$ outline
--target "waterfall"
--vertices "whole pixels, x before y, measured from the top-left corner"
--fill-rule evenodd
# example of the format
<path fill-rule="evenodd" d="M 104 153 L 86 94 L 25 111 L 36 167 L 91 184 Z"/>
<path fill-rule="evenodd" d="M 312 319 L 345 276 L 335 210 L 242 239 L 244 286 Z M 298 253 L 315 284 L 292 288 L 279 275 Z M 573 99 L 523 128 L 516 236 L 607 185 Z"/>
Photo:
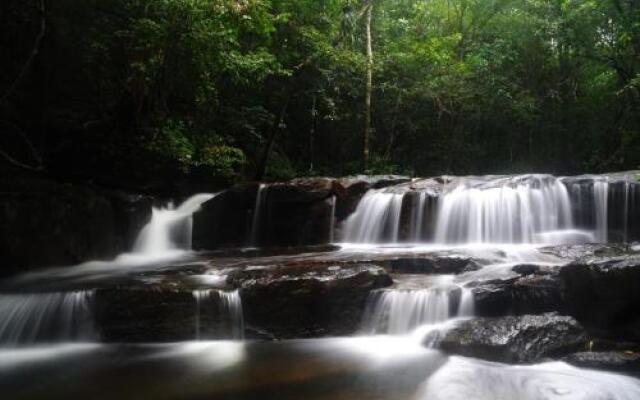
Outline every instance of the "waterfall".
<path fill-rule="evenodd" d="M 596 235 L 595 235 L 598 242 L 606 243 L 608 239 L 608 207 L 609 183 L 605 181 L 595 181 L 593 184 L 593 191 Z"/>
<path fill-rule="evenodd" d="M 216 196 L 213 194 L 197 194 L 184 201 L 179 207 L 175 209 L 171 206 L 164 208 L 153 208 L 151 220 L 141 231 L 134 246 L 134 253 L 149 255 L 157 255 L 167 253 L 173 250 L 191 250 L 192 222 L 192 214 L 200 209 L 201 204 Z"/>
<path fill-rule="evenodd" d="M 218 336 L 222 336 L 226 338 L 241 339 L 244 337 L 244 322 L 241 298 L 238 290 L 229 291 L 209 289 L 192 291 L 196 304 L 195 327 L 195 336 L 197 340 L 211 336 L 211 329 L 205 328 L 212 328 Z M 215 305 L 215 300 L 217 300 L 217 310 L 211 306 Z M 216 294 L 215 298 L 212 297 L 212 292 Z"/>
<path fill-rule="evenodd" d="M 24 343 L 78 341 L 88 341 L 95 340 L 97 336 L 93 318 L 93 309 L 94 291 L 77 291 L 73 292 L 63 292 L 24 294 L 0 294 L 0 345 L 15 345 Z"/>
<path fill-rule="evenodd" d="M 329 243 L 334 243 L 335 222 L 336 196 L 334 195 L 330 197 L 330 210 L 329 239 Z"/>
<path fill-rule="evenodd" d="M 363 197 L 357 207 L 355 212 L 344 221 L 342 240 L 346 242 L 359 243 L 374 243 L 386 241 L 397 242 L 398 238 L 403 195 L 384 191 L 385 190 L 369 190 Z"/>
<path fill-rule="evenodd" d="M 473 315 L 473 295 L 469 289 L 449 283 L 451 276 L 441 276 L 442 283 L 437 284 L 432 287 L 423 289 L 382 289 L 373 291 L 369 297 L 363 319 L 363 331 L 372 334 L 407 334 L 424 324 L 436 324 L 446 322 L 452 318 Z"/>
<path fill-rule="evenodd" d="M 525 176 L 511 179 L 486 186 L 470 184 L 466 182 L 458 185 L 451 191 L 442 195 L 440 199 L 435 237 L 437 243 L 533 243 L 542 241 L 540 235 L 549 232 L 573 229 L 572 211 L 567 189 L 558 179 L 547 176 Z"/>
<path fill-rule="evenodd" d="M 258 246 L 260 238 L 260 233 L 262 218 L 262 212 L 263 210 L 267 192 L 267 184 L 259 184 L 256 194 L 256 198 L 252 218 L 251 228 L 249 240 L 249 245 L 254 246 Z"/>

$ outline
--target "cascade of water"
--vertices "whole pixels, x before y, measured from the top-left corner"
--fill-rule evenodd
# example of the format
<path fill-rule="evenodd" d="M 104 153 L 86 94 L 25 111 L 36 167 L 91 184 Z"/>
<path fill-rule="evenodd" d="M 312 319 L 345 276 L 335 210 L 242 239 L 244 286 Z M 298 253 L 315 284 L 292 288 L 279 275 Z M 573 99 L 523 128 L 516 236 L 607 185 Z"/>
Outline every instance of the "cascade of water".
<path fill-rule="evenodd" d="M 471 185 L 467 182 L 460 184 L 451 191 L 441 196 L 436 229 L 436 242 L 443 243 L 532 243 L 540 241 L 537 235 L 552 231 L 568 230 L 573 228 L 572 212 L 567 189 L 558 179 L 547 176 L 526 176 L 512 179 L 485 187 Z"/>
<path fill-rule="evenodd" d="M 258 187 L 256 194 L 256 198 L 252 217 L 252 221 L 250 234 L 249 241 L 249 245 L 253 246 L 257 246 L 259 244 L 260 236 L 260 232 L 262 217 L 262 209 L 263 209 L 267 192 L 267 185 L 261 183 Z"/>
<path fill-rule="evenodd" d="M 594 208 L 596 228 L 596 241 L 606 243 L 608 239 L 608 207 L 609 187 L 609 183 L 605 181 L 594 181 L 593 186 Z"/>
<path fill-rule="evenodd" d="M 76 291 L 74 292 L 63 292 L 28 294 L 6 294 L 0 295 L 0 344 L 7 345 L 14 345 L 24 343 L 61 341 L 87 341 L 94 340 L 97 336 L 93 319 L 93 307 L 94 291 Z"/>
<path fill-rule="evenodd" d="M 235 339 L 242 339 L 244 335 L 244 322 L 241 298 L 238 290 L 228 291 L 208 289 L 196 290 L 192 293 L 196 303 L 195 330 L 195 334 L 197 341 L 203 337 L 203 306 L 212 302 L 212 293 L 216 293 L 218 302 L 218 310 L 217 314 L 213 316 L 224 329 L 223 336 Z"/>
<path fill-rule="evenodd" d="M 630 198 L 629 193 L 630 193 L 629 189 L 630 185 L 628 181 L 624 181 L 624 204 L 622 224 L 623 228 L 623 238 L 624 242 L 628 242 L 629 233 L 628 235 L 629 221 L 629 202 Z"/>
<path fill-rule="evenodd" d="M 134 246 L 134 253 L 149 255 L 156 255 L 166 253 L 178 249 L 191 250 L 192 218 L 192 214 L 200 209 L 201 204 L 216 196 L 213 194 L 197 194 L 187 199 L 177 208 L 170 207 L 164 208 L 153 208 L 151 221 L 141 230 Z"/>
<path fill-rule="evenodd" d="M 426 289 L 384 289 L 373 291 L 368 300 L 363 319 L 363 331 L 373 334 L 385 333 L 390 334 L 407 334 L 424 324 L 435 324 L 445 322 L 453 317 L 473 316 L 473 295 L 469 289 L 449 283 L 449 276 L 440 277 L 443 282 Z"/>
<path fill-rule="evenodd" d="M 329 243 L 333 243 L 334 242 L 335 220 L 336 198 L 335 194 L 334 195 L 330 197 L 330 216 L 329 237 Z"/>
<path fill-rule="evenodd" d="M 345 220 L 343 227 L 343 235 L 342 240 L 346 242 L 359 243 L 373 243 L 385 241 L 397 242 L 398 238 L 403 195 L 394 193 L 386 192 L 383 190 L 370 190 L 363 197 L 357 207 L 355 212 Z"/>

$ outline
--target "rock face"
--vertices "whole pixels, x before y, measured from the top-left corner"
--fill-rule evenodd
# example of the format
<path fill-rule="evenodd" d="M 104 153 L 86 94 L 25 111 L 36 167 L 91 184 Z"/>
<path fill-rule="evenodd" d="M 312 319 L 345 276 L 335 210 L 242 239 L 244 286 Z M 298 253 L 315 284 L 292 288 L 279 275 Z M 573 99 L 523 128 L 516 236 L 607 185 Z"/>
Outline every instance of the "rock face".
<path fill-rule="evenodd" d="M 242 246 L 248 245 L 252 211 L 256 201 L 257 184 L 235 186 L 221 193 L 212 199 L 202 204 L 201 209 L 193 216 L 193 249 L 211 249 Z"/>
<path fill-rule="evenodd" d="M 132 285 L 97 289 L 95 297 L 95 323 L 103 342 L 162 342 L 201 339 L 229 339 L 242 337 L 243 331 L 241 301 L 236 308 L 231 308 L 228 300 L 223 299 L 222 293 L 233 293 L 227 290 L 205 289 L 195 290 L 175 284 L 154 284 L 150 285 Z"/>
<path fill-rule="evenodd" d="M 150 217 L 150 199 L 139 196 L 130 196 L 120 193 L 101 191 L 78 185 L 62 184 L 49 180 L 30 178 L 32 179 L 5 180 L 0 197 L 0 252 L 3 256 L 3 266 L 0 270 L 0 276 L 4 276 L 38 267 L 56 265 L 71 265 L 90 259 L 109 258 L 130 247 L 139 229 Z"/>
<path fill-rule="evenodd" d="M 563 268 L 560 274 L 565 284 L 565 294 L 568 310 L 587 326 L 596 329 L 608 330 L 610 334 L 619 336 L 626 339 L 633 340 L 640 338 L 640 310 L 637 306 L 640 302 L 640 255 L 634 254 L 625 256 L 611 257 L 595 257 L 574 262 Z"/>
<path fill-rule="evenodd" d="M 289 181 L 263 185 L 261 190 L 257 183 L 241 185 L 233 187 L 203 205 L 201 211 L 194 216 L 193 246 L 197 249 L 214 249 L 224 247 L 253 246 L 299 246 L 325 244 L 331 241 L 332 217 L 339 221 L 353 212 L 363 194 L 368 190 L 408 181 L 408 178 L 396 176 L 359 176 L 336 179 L 324 177 L 300 178 Z"/>
<path fill-rule="evenodd" d="M 198 337 L 206 339 L 229 339 L 238 330 L 244 331 L 249 339 L 270 339 L 352 334 L 359 328 L 367 297 L 372 290 L 390 285 L 391 279 L 382 268 L 369 264 L 332 265 L 301 263 L 303 264 L 244 267 L 231 272 L 226 283 L 219 283 L 217 288 L 194 287 L 189 273 L 201 274 L 199 267 L 188 273 L 182 268 L 146 277 L 142 281 L 98 288 L 95 294 L 95 321 L 102 340 L 109 342 L 158 342 L 192 340 Z M 241 318 L 234 323 L 229 309 L 224 309 L 221 293 L 230 293 L 238 289 Z"/>
<path fill-rule="evenodd" d="M 625 373 L 640 377 L 640 354 L 635 352 L 611 351 L 598 351 L 594 352 L 578 352 L 565 357 L 561 360 L 578 367 L 607 370 L 615 372 Z"/>
<path fill-rule="evenodd" d="M 552 313 L 537 315 L 511 316 L 493 318 L 480 318 L 462 322 L 459 326 L 447 332 L 439 345 L 443 350 L 456 354 L 496 361 L 512 363 L 525 363 L 538 361 L 545 357 L 559 356 L 584 348 L 586 335 L 581 325 L 573 318 Z"/>
<path fill-rule="evenodd" d="M 96 325 L 100 333 L 102 341 L 111 342 L 144 342 L 189 340 L 196 338 L 195 325 L 196 311 L 195 300 L 191 291 L 181 290 L 161 289 L 156 287 L 138 288 L 133 287 L 129 288 L 99 289 L 96 294 L 95 303 Z"/>
<path fill-rule="evenodd" d="M 474 296 L 476 314 L 480 316 L 496 316 L 510 314 L 518 315 L 554 311 L 562 311 L 566 308 L 563 295 L 563 284 L 557 276 L 537 276 L 533 275 L 505 280 L 476 283 L 472 290 Z"/>
<path fill-rule="evenodd" d="M 285 338 L 351 334 L 358 330 L 369 291 L 391 285 L 391 279 L 382 268 L 369 264 L 331 265 L 323 264 L 303 264 L 299 265 L 260 267 L 248 267 L 229 276 L 229 283 L 240 288 L 244 309 L 245 322 L 248 328 L 261 331 L 265 331 L 278 338 Z"/>

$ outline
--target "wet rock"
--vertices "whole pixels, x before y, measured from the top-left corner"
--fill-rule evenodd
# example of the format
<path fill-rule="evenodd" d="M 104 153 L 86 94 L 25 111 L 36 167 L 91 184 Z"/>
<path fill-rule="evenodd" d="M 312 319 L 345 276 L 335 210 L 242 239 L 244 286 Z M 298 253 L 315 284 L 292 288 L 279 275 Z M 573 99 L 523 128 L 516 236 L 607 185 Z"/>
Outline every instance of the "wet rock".
<path fill-rule="evenodd" d="M 459 326 L 448 331 L 440 343 L 440 348 L 451 353 L 494 361 L 513 363 L 524 363 L 535 362 L 547 357 L 558 357 L 575 351 L 585 347 L 586 333 L 580 324 L 571 317 L 558 315 L 554 312 L 538 315 L 510 316 L 494 318 L 478 318 L 462 322 Z"/>
<path fill-rule="evenodd" d="M 562 358 L 562 360 L 577 367 L 586 368 L 606 370 L 619 373 L 624 373 L 640 377 L 640 353 L 629 351 L 599 351 L 587 352 L 585 351 L 572 354 Z"/>
<path fill-rule="evenodd" d="M 312 202 L 325 199 L 332 195 L 335 182 L 335 178 L 321 177 L 310 177 L 306 178 L 297 178 L 286 182 L 276 183 L 269 185 L 269 195 L 271 201 L 280 202 Z"/>
<path fill-rule="evenodd" d="M 161 285 L 136 285 L 100 288 L 95 293 L 95 319 L 102 341 L 111 342 L 160 342 L 192 340 L 198 337 L 209 339 L 228 339 L 233 337 L 230 315 L 222 311 L 220 295 L 214 289 L 197 304 L 194 291 L 179 284 L 166 283 Z"/>
<path fill-rule="evenodd" d="M 241 288 L 246 325 L 267 332 L 279 338 L 307 337 L 351 334 L 358 329 L 369 291 L 391 285 L 391 279 L 381 267 L 369 264 L 353 264 L 349 265 L 329 264 L 299 264 L 293 265 L 248 267 L 229 276 L 229 284 Z"/>
<path fill-rule="evenodd" d="M 458 274 L 480 269 L 481 267 L 477 262 L 470 258 L 451 256 L 433 256 L 426 255 L 418 257 L 393 259 L 389 261 L 390 267 L 393 272 L 402 273 L 427 274 Z"/>
<path fill-rule="evenodd" d="M 248 184 L 235 186 L 221 193 L 212 199 L 202 204 L 201 210 L 193 215 L 193 225 L 192 244 L 194 249 L 201 250 L 210 250 L 219 248 L 244 246 L 248 244 L 252 212 L 255 204 L 258 184 Z"/>
<path fill-rule="evenodd" d="M 195 301 L 191 291 L 171 289 L 149 288 L 136 288 L 116 287 L 97 290 L 95 299 L 96 307 L 96 324 L 100 333 L 102 341 L 111 342 L 142 342 L 191 340 L 195 338 L 195 322 L 196 312 Z"/>
<path fill-rule="evenodd" d="M 574 262 L 562 268 L 560 275 L 565 285 L 565 297 L 569 312 L 587 326 L 591 328 L 608 330 L 611 334 L 632 340 L 636 340 L 640 335 L 640 310 L 638 306 L 640 299 L 640 255 L 634 254 L 625 256 L 611 257 L 594 257 Z"/>
<path fill-rule="evenodd" d="M 611 243 L 607 244 L 597 243 L 588 243 L 590 244 L 568 245 L 562 245 L 543 247 L 538 250 L 542 253 L 551 255 L 572 261 L 585 260 L 593 259 L 595 257 L 611 257 L 622 256 L 629 253 L 630 249 L 630 245 L 623 243 Z"/>
<path fill-rule="evenodd" d="M 193 242 L 194 249 L 209 250 L 226 247 L 255 246 L 299 246 L 325 244 L 330 241 L 331 215 L 332 207 L 331 196 L 334 180 L 330 178 L 302 178 L 287 182 L 265 185 L 261 192 L 261 205 L 259 210 L 255 210 L 259 184 L 240 185 L 232 188 L 203 204 L 201 211 L 194 215 Z M 257 211 L 258 217 L 253 216 Z M 251 234 L 255 228 L 255 235 Z"/>
<path fill-rule="evenodd" d="M 539 274 L 532 274 L 508 279 L 483 282 L 474 282 L 470 284 L 474 297 L 476 314 L 480 316 L 489 316 L 533 314 L 555 311 L 564 311 L 566 307 L 564 300 L 564 285 L 557 274 L 540 274 L 540 270 L 536 270 Z"/>
<path fill-rule="evenodd" d="M 123 251 L 129 251 L 133 248 L 136 239 L 142 228 L 150 221 L 152 212 L 153 198 L 149 196 L 127 193 L 122 191 L 108 190 L 99 191 L 111 202 L 114 212 L 116 236 L 119 242 L 119 248 Z"/>

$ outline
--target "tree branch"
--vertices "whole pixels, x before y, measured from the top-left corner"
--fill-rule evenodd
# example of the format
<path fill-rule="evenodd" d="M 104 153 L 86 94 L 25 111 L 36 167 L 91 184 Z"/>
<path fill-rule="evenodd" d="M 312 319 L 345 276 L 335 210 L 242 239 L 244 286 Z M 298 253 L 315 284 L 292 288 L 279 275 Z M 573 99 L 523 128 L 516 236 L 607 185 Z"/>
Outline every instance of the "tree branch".
<path fill-rule="evenodd" d="M 19 85 L 26 75 L 39 51 L 41 43 L 45 35 L 46 29 L 46 17 L 45 0 L 40 0 L 38 4 L 38 11 L 41 17 L 40 26 L 40 30 L 36 38 L 33 49 L 30 54 L 17 77 L 9 87 L 5 93 L 0 99 L 0 104 L 6 101 Z"/>

